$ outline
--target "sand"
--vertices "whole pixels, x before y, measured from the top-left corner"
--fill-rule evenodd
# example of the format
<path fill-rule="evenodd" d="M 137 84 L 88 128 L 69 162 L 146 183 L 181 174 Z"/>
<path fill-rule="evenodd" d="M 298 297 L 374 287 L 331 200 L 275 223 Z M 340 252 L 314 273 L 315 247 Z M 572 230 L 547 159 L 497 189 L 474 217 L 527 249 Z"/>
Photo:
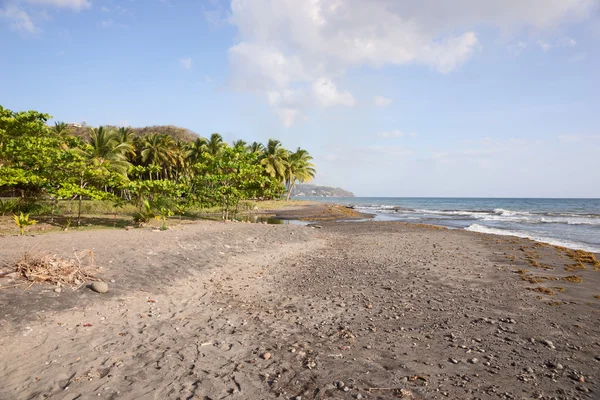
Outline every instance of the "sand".
<path fill-rule="evenodd" d="M 10 277 L 0 278 L 0 347 L 0 399 L 342 399 L 498 399 L 600 399 L 600 299 L 600 273 L 591 266 L 568 272 L 563 267 L 573 263 L 562 250 L 525 240 L 399 223 L 319 222 L 320 229 L 305 226 L 198 222 L 162 232 L 140 229 L 58 233 L 38 236 L 0 238 L 0 259 L 7 263 L 25 251 L 69 255 L 75 250 L 92 249 L 103 280 L 108 283 L 109 293 L 100 294 L 83 287 L 76 291 L 41 285 L 12 287 Z M 553 288 L 554 296 L 527 289 Z M 581 283 L 561 280 L 567 276 L 581 276 Z"/>

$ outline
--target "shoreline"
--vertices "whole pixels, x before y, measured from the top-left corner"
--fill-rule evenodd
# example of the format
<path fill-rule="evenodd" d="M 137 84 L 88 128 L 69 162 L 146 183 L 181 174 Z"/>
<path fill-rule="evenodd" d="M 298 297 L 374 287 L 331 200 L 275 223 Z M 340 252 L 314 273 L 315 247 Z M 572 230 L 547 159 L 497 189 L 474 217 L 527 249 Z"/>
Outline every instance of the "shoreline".
<path fill-rule="evenodd" d="M 378 214 L 356 211 L 356 206 L 351 206 L 341 203 L 336 203 L 328 201 L 320 203 L 313 200 L 313 202 L 323 205 L 331 206 L 355 210 L 358 215 L 353 218 L 348 218 L 349 221 L 365 222 L 371 220 L 375 222 L 402 222 L 412 224 L 418 224 L 435 226 L 444 228 L 468 231 L 488 235 L 520 238 L 559 247 L 565 247 L 577 250 L 582 250 L 590 252 L 600 257 L 600 249 L 595 245 L 588 243 L 573 242 L 565 238 L 547 237 L 542 237 L 528 231 L 516 231 L 508 229 L 492 228 L 485 225 L 474 224 L 466 227 L 456 226 L 449 223 L 440 223 L 438 224 L 426 222 L 415 222 L 398 219 L 381 220 L 375 221 Z M 285 213 L 287 219 L 299 219 L 294 217 L 294 212 Z M 312 212 L 309 211 L 299 216 L 309 219 Z M 316 217 L 318 213 L 313 213 Z M 307 205 L 308 208 L 313 205 Z M 344 218 L 338 218 L 339 221 Z"/>
<path fill-rule="evenodd" d="M 98 294 L 85 287 L 74 290 L 46 285 L 10 287 L 12 277 L 0 278 L 0 346 L 5 349 L 0 374 L 0 398 L 68 397 L 198 399 L 237 396 L 241 398 L 342 398 L 383 399 L 534 398 L 542 392 L 544 397 L 593 399 L 600 390 L 600 349 L 595 339 L 600 335 L 600 269 L 589 255 L 527 240 L 412 223 L 369 221 L 357 224 L 321 220 L 319 226 L 247 224 L 200 221 L 157 232 L 149 229 L 84 231 L 21 237 L 0 237 L 2 268 L 26 251 L 72 257 L 73 249 L 93 251 L 99 278 L 108 283 L 109 293 Z M 293 211 L 306 217 L 308 208 Z M 325 207 L 317 215 L 334 213 Z"/>

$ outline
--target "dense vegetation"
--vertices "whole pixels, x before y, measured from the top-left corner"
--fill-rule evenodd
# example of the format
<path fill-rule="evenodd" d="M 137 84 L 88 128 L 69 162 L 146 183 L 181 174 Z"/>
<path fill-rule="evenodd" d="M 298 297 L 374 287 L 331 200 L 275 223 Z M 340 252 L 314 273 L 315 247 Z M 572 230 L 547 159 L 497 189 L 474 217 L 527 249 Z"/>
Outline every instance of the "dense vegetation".
<path fill-rule="evenodd" d="M 82 201 L 86 199 L 111 201 L 116 208 L 128 203 L 135 204 L 138 210 L 136 217 L 139 222 L 155 216 L 166 218 L 174 213 L 183 214 L 188 207 L 220 207 L 223 219 L 228 219 L 237 209 L 242 199 L 275 199 L 289 196 L 296 183 L 310 181 L 316 173 L 309 152 L 300 148 L 293 152 L 283 148 L 279 141 L 270 139 L 266 145 L 256 142 L 249 144 L 241 140 L 228 145 L 217 132 L 206 139 L 181 128 L 173 127 L 126 128 L 108 127 L 72 127 L 60 122 L 48 127 L 49 115 L 34 111 L 14 112 L 0 106 L 0 196 L 13 198 L 2 200 L 0 213 L 27 211 L 40 202 L 52 204 L 52 212 L 63 200 L 78 201 L 78 224 L 82 213 Z"/>

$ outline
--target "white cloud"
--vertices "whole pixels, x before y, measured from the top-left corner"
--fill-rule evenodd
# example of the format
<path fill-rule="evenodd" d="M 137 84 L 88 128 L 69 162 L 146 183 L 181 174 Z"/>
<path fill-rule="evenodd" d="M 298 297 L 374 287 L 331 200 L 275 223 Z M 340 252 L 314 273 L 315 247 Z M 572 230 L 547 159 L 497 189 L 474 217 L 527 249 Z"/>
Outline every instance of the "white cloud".
<path fill-rule="evenodd" d="M 390 105 L 393 101 L 393 99 L 378 95 L 374 97 L 374 102 L 377 107 L 386 107 Z"/>
<path fill-rule="evenodd" d="M 8 4 L 4 9 L 0 8 L 0 18 L 8 20 L 11 28 L 21 33 L 35 34 L 39 32 L 39 30 L 33 22 L 29 15 L 15 4 Z"/>
<path fill-rule="evenodd" d="M 339 92 L 332 80 L 323 77 L 315 81 L 312 86 L 313 94 L 317 101 L 322 107 L 341 106 L 351 107 L 355 105 L 355 100 L 351 93 L 345 91 Z"/>
<path fill-rule="evenodd" d="M 392 130 L 394 131 L 389 131 L 381 132 L 377 133 L 377 136 L 383 138 L 399 138 L 404 136 L 404 133 L 398 130 Z"/>
<path fill-rule="evenodd" d="M 467 0 L 454 1 L 424 0 L 418 2 L 390 0 L 277 0 L 231 0 L 231 10 L 228 20 L 239 30 L 239 42 L 229 49 L 234 88 L 264 94 L 273 90 L 321 88 L 323 82 L 335 82 L 343 86 L 345 73 L 352 68 L 394 66 L 413 64 L 426 66 L 441 73 L 450 73 L 465 64 L 476 52 L 481 45 L 477 30 L 488 27 L 504 32 L 516 33 L 525 30 L 548 31 L 565 22 L 589 17 L 597 0 Z M 323 96 L 323 90 L 312 90 L 317 104 L 329 103 L 348 105 L 356 103 L 351 94 L 334 86 L 336 94 L 332 97 Z M 323 86 L 328 90 L 332 87 L 327 83 Z"/>
<path fill-rule="evenodd" d="M 192 59 L 188 57 L 186 58 L 181 58 L 179 61 L 180 64 L 183 69 L 190 70 L 192 67 Z"/>
<path fill-rule="evenodd" d="M 538 40 L 537 43 L 545 53 L 546 52 L 553 46 L 548 43 L 542 40 Z"/>
<path fill-rule="evenodd" d="M 115 23 L 114 22 L 113 20 L 109 18 L 110 19 L 104 20 L 103 19 L 100 23 L 101 26 L 106 28 L 111 26 Z"/>
<path fill-rule="evenodd" d="M 79 10 L 91 7 L 92 4 L 90 0 L 26 0 L 27 3 L 36 4 L 46 6 L 52 6 L 62 8 L 69 8 L 75 10 Z"/>
<path fill-rule="evenodd" d="M 595 140 L 599 140 L 600 139 L 600 135 L 585 135 L 575 134 L 571 134 L 569 135 L 563 135 L 559 136 L 559 138 L 560 142 L 565 143 L 575 143 Z"/>
<path fill-rule="evenodd" d="M 557 46 L 562 47 L 574 47 L 577 45 L 577 41 L 569 37 L 565 37 L 557 41 Z"/>

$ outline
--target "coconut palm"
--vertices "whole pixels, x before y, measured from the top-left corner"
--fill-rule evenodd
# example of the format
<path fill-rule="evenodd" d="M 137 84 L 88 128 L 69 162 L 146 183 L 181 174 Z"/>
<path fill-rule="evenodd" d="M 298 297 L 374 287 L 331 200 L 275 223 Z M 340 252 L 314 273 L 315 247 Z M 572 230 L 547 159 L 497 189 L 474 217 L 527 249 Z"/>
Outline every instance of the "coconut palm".
<path fill-rule="evenodd" d="M 237 140 L 232 143 L 232 147 L 237 149 L 241 149 L 245 151 L 246 152 L 248 152 L 249 148 L 248 143 L 243 140 L 239 139 L 241 140 Z"/>
<path fill-rule="evenodd" d="M 249 146 L 249 150 L 251 154 L 252 153 L 262 154 L 265 148 L 263 144 L 255 141 Z"/>
<path fill-rule="evenodd" d="M 54 127 L 51 128 L 57 135 L 61 136 L 68 133 L 68 125 L 65 123 L 61 121 L 57 121 L 56 123 L 55 121 Z"/>
<path fill-rule="evenodd" d="M 272 177 L 277 178 L 280 182 L 284 182 L 285 178 L 286 169 L 288 165 L 288 160 L 289 152 L 283 148 L 280 141 L 272 139 L 269 139 L 268 143 L 263 152 L 261 161 L 260 162 L 264 168 L 266 173 Z"/>
<path fill-rule="evenodd" d="M 132 150 L 131 144 L 127 143 L 120 143 L 117 132 L 109 130 L 102 126 L 95 129 L 90 127 L 90 136 L 87 142 L 88 146 L 84 153 L 97 165 L 103 165 L 120 173 L 125 174 L 130 164 L 126 158 L 126 154 Z"/>
<path fill-rule="evenodd" d="M 176 162 L 173 149 L 176 147 L 176 143 L 171 136 L 164 134 L 150 134 L 145 137 L 141 152 L 141 156 L 142 162 L 148 165 L 157 165 L 162 167 L 164 177 L 168 177 L 168 172 Z"/>
<path fill-rule="evenodd" d="M 203 137 L 199 137 L 194 141 L 187 145 L 187 156 L 189 163 L 194 164 L 200 161 L 203 154 L 208 152 L 208 140 Z"/>
<path fill-rule="evenodd" d="M 312 162 L 313 157 L 304 149 L 299 148 L 293 153 L 289 154 L 288 163 L 285 174 L 286 185 L 288 190 L 287 196 L 287 200 L 289 200 L 292 191 L 296 186 L 296 182 L 305 183 L 310 181 L 314 178 L 316 171 Z"/>
<path fill-rule="evenodd" d="M 227 145 L 223 140 L 223 139 L 221 135 L 217 133 L 213 133 L 208 140 L 207 147 L 207 151 L 210 155 L 215 156 L 219 155 Z"/>

